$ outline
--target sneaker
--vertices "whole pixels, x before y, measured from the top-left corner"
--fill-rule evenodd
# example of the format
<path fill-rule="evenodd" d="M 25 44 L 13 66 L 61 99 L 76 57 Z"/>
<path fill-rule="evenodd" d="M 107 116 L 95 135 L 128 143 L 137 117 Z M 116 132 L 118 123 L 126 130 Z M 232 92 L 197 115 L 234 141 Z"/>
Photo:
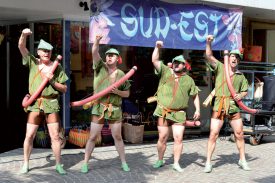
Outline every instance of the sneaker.
<path fill-rule="evenodd" d="M 164 166 L 165 161 L 163 160 L 158 160 L 153 166 L 153 168 L 159 168 L 163 166 Z"/>
<path fill-rule="evenodd" d="M 81 168 L 81 172 L 84 173 L 88 173 L 89 170 L 88 165 L 87 163 L 84 163 Z"/>
<path fill-rule="evenodd" d="M 24 164 L 20 171 L 20 174 L 27 174 L 29 172 L 29 168 L 27 164 Z"/>
<path fill-rule="evenodd" d="M 129 172 L 130 170 L 130 169 L 127 163 L 122 163 L 121 167 L 124 172 Z"/>
<path fill-rule="evenodd" d="M 212 167 L 211 163 L 207 163 L 206 162 L 205 167 L 203 171 L 206 173 L 210 173 L 212 171 Z"/>
<path fill-rule="evenodd" d="M 238 164 L 242 169 L 246 171 L 250 171 L 252 169 L 247 165 L 249 164 L 245 161 L 247 160 L 239 160 Z"/>
<path fill-rule="evenodd" d="M 174 163 L 172 167 L 173 169 L 174 170 L 181 173 L 184 171 L 180 166 L 178 163 Z"/>
<path fill-rule="evenodd" d="M 63 165 L 61 164 L 57 164 L 56 167 L 57 174 L 58 173 L 61 175 L 65 175 L 66 173 L 67 172 L 63 169 Z"/>

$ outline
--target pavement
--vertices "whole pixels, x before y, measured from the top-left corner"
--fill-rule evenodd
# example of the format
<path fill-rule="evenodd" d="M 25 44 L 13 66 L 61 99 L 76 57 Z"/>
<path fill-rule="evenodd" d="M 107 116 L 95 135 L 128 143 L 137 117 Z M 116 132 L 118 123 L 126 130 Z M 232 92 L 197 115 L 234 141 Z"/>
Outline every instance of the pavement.
<path fill-rule="evenodd" d="M 125 144 L 126 155 L 127 161 L 131 169 L 130 173 L 121 171 L 119 158 L 114 146 L 100 147 L 96 147 L 89 163 L 90 171 L 86 174 L 79 173 L 84 154 L 84 149 L 62 149 L 62 160 L 64 167 L 67 171 L 67 175 L 58 175 L 55 171 L 55 161 L 51 149 L 41 149 L 35 148 L 32 153 L 30 163 L 30 172 L 26 175 L 22 175 L 18 173 L 23 163 L 23 149 L 21 148 L 10 151 L 0 154 L 0 183 L 25 182 L 51 182 L 58 183 L 69 182 L 84 183 L 88 182 L 95 183 L 124 183 L 218 183 L 270 183 L 275 182 L 275 160 L 274 156 L 275 148 L 275 136 L 265 136 L 260 144 L 255 146 L 250 145 L 246 137 L 246 158 L 253 171 L 245 171 L 239 168 L 237 164 L 239 157 L 236 144 L 228 140 L 230 137 L 222 137 L 218 139 L 216 149 L 213 155 L 213 169 L 212 173 L 204 173 L 203 170 L 206 156 L 207 137 L 189 137 L 183 140 L 183 153 L 181 157 L 180 163 L 185 172 L 179 173 L 171 169 L 171 165 L 173 162 L 173 143 L 168 141 L 165 157 L 166 165 L 158 170 L 151 167 L 157 158 L 156 142 L 152 142 L 140 144 Z"/>

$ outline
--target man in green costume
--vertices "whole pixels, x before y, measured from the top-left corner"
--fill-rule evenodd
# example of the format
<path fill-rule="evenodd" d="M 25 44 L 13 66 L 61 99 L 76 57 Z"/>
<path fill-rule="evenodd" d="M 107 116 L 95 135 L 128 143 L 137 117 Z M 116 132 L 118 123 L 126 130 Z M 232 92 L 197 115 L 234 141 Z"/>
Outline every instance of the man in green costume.
<path fill-rule="evenodd" d="M 48 78 L 49 82 L 42 91 L 40 95 L 31 105 L 27 107 L 28 117 L 26 132 L 26 136 L 24 142 L 24 163 L 20 173 L 27 173 L 29 170 L 29 160 L 31 153 L 33 145 L 33 141 L 35 137 L 37 130 L 39 126 L 42 122 L 46 121 L 50 136 L 51 140 L 52 148 L 56 161 L 56 171 L 60 174 L 66 174 L 66 172 L 61 164 L 61 141 L 59 135 L 60 118 L 59 114 L 60 106 L 58 100 L 60 93 L 65 93 L 67 89 L 66 82 L 68 78 L 60 64 L 52 75 L 50 71 L 53 64 L 51 60 L 52 50 L 53 49 L 52 45 L 41 39 L 37 49 L 37 53 L 40 58 L 35 58 L 28 50 L 26 47 L 26 42 L 27 36 L 31 35 L 32 33 L 30 29 L 27 28 L 22 31 L 22 33 L 18 43 L 18 46 L 23 58 L 23 65 L 29 67 L 29 92 L 31 96 L 38 88 L 44 79 L 44 78 Z"/>
<path fill-rule="evenodd" d="M 122 111 L 121 107 L 122 103 L 122 98 L 129 97 L 130 93 L 130 85 L 129 81 L 127 81 L 117 88 L 113 88 L 110 93 L 100 98 L 93 102 L 90 130 L 90 136 L 87 142 L 85 149 L 85 153 L 84 162 L 81 168 L 82 173 L 88 173 L 88 162 L 91 155 L 94 149 L 97 136 L 97 134 L 101 132 L 105 120 L 107 120 L 110 126 L 116 149 L 117 150 L 121 160 L 121 166 L 122 170 L 126 172 L 130 171 L 130 168 L 129 168 L 125 158 L 125 150 L 123 140 L 121 135 L 122 121 Z M 120 64 L 122 61 L 118 50 L 111 48 L 105 52 L 105 61 L 100 57 L 99 50 L 99 43 L 103 36 L 99 35 L 94 38 L 95 40 L 92 49 L 93 64 L 94 74 L 94 94 L 99 92 L 105 89 L 117 81 L 125 75 L 124 72 L 117 68 L 117 64 Z"/>
<path fill-rule="evenodd" d="M 166 145 L 169 134 L 169 125 L 172 125 L 173 136 L 174 140 L 174 160 L 173 169 L 179 172 L 184 172 L 179 163 L 179 162 L 182 151 L 183 145 L 182 143 L 185 126 L 184 126 L 186 119 L 186 110 L 188 106 L 189 97 L 192 96 L 196 110 L 193 117 L 194 120 L 198 120 L 200 117 L 200 105 L 198 93 L 199 91 L 198 87 L 195 85 L 194 81 L 191 77 L 187 75 L 186 70 L 186 61 L 182 55 L 176 56 L 172 61 L 172 68 L 165 65 L 159 59 L 159 54 L 160 50 L 163 46 L 163 41 L 157 41 L 155 48 L 152 55 L 152 62 L 158 75 L 160 76 L 160 80 L 157 93 L 157 106 L 154 112 L 154 116 L 158 116 L 158 126 L 159 138 L 157 144 L 158 155 L 158 159 L 153 166 L 155 168 L 160 168 L 165 164 L 164 159 L 164 154 L 166 149 Z"/>
<path fill-rule="evenodd" d="M 232 128 L 233 129 L 236 142 L 240 157 L 238 163 L 241 168 L 248 171 L 250 168 L 247 163 L 245 157 L 245 147 L 243 129 L 243 125 L 239 107 L 236 102 L 241 99 L 247 94 L 248 84 L 247 80 L 243 74 L 237 69 L 237 65 L 238 65 L 243 56 L 239 50 L 232 50 L 229 54 L 229 74 L 234 88 L 236 92 L 236 95 L 232 97 L 229 90 L 226 82 L 224 68 L 224 64 L 219 61 L 213 56 L 212 51 L 211 44 L 213 40 L 213 35 L 208 35 L 206 41 L 206 59 L 208 60 L 208 64 L 210 68 L 215 74 L 216 78 L 215 83 L 215 100 L 211 120 L 210 133 L 208 142 L 207 153 L 207 158 L 204 171 L 209 174 L 212 170 L 211 158 L 214 151 L 216 145 L 216 141 L 219 135 L 220 130 L 223 125 L 225 116 L 227 117 Z"/>

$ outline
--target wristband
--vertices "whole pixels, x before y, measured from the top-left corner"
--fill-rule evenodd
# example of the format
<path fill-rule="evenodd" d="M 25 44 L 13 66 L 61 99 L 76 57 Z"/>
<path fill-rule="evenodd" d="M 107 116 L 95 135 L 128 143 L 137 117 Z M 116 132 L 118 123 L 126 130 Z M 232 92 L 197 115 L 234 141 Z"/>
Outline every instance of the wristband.
<path fill-rule="evenodd" d="M 229 56 L 229 53 L 225 53 L 224 56 Z"/>

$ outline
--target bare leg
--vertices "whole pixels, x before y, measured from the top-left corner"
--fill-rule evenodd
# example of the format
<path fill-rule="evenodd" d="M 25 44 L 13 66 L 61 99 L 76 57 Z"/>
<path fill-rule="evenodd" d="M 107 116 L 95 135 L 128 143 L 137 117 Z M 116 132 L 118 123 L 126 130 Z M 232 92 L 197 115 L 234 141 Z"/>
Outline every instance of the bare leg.
<path fill-rule="evenodd" d="M 168 135 L 169 137 L 169 132 L 168 121 L 160 117 L 158 119 L 158 132 L 159 136 L 157 144 L 158 155 L 158 159 L 153 166 L 153 168 L 159 168 L 163 166 L 165 162 L 163 159 L 164 158 L 164 154 L 166 150 Z"/>
<path fill-rule="evenodd" d="M 119 123 L 110 124 L 110 126 L 111 130 L 115 145 L 117 151 L 120 157 L 122 163 L 126 163 L 125 154 L 124 141 L 123 143 L 121 132 L 121 125 L 122 123 L 121 122 Z"/>
<path fill-rule="evenodd" d="M 166 145 L 169 134 L 169 127 L 167 126 L 158 126 L 159 138 L 157 143 L 158 157 L 159 160 L 163 160 L 164 154 L 166 150 Z"/>
<path fill-rule="evenodd" d="M 230 122 L 231 126 L 232 127 L 234 131 L 234 135 L 236 140 L 236 144 L 239 152 L 240 158 L 240 160 L 244 160 L 245 162 L 245 146 L 243 130 L 243 124 L 241 119 L 236 119 L 238 120 L 233 120 Z"/>
<path fill-rule="evenodd" d="M 56 164 L 60 164 L 61 162 L 61 143 L 59 135 L 59 123 L 57 122 L 55 123 L 49 123 L 47 124 L 49 132 L 49 136 L 50 135 L 53 153 L 55 157 L 56 161 Z"/>
<path fill-rule="evenodd" d="M 38 124 L 43 120 L 43 118 L 40 114 L 39 112 L 29 112 L 28 115 L 28 121 L 26 129 L 26 134 L 24 142 L 24 164 L 20 172 L 24 174 L 28 172 L 29 168 L 29 160 L 33 147 L 33 143 L 37 130 L 39 126 Z"/>
<path fill-rule="evenodd" d="M 216 143 L 216 141 L 219 135 L 220 130 L 223 125 L 223 121 L 221 120 L 216 119 L 212 118 L 211 119 L 211 123 L 210 132 L 207 148 L 207 158 L 206 163 L 210 163 L 211 161 L 212 155 L 215 149 Z"/>
<path fill-rule="evenodd" d="M 182 143 L 183 137 L 185 126 L 178 125 L 174 124 L 175 125 L 172 125 L 173 134 L 174 142 L 174 164 L 178 163 L 180 159 L 180 157 L 182 153 L 183 145 Z"/>
<path fill-rule="evenodd" d="M 216 141 L 218 137 L 220 130 L 223 124 L 223 120 L 222 120 L 211 118 L 211 122 L 210 133 L 207 148 L 207 159 L 205 165 L 205 167 L 203 171 L 206 173 L 210 173 L 212 170 L 211 160 L 213 152 L 214 152 L 216 144 Z"/>
<path fill-rule="evenodd" d="M 103 124 L 99 124 L 91 122 L 90 129 L 90 135 L 88 140 L 86 144 L 85 151 L 84 163 L 86 163 L 87 164 L 94 149 L 96 140 L 97 138 L 97 136 L 101 131 L 103 127 Z"/>
<path fill-rule="evenodd" d="M 185 126 L 177 125 L 178 124 L 173 124 L 172 126 L 174 142 L 174 160 L 173 169 L 179 172 L 183 172 L 183 170 L 179 164 L 180 157 L 182 153 L 183 145 L 182 143 Z"/>
<path fill-rule="evenodd" d="M 31 153 L 31 152 L 33 148 L 33 143 L 37 130 L 39 126 L 40 125 L 38 125 L 27 123 L 26 134 L 24 142 L 24 166 L 26 166 L 27 170 L 29 165 L 29 160 Z M 26 173 L 28 172 L 23 172 Z"/>
<path fill-rule="evenodd" d="M 54 156 L 55 156 L 56 164 L 56 171 L 61 175 L 67 174 L 65 173 L 67 172 L 63 169 L 63 165 L 61 163 L 61 140 L 59 134 L 59 124 L 60 118 L 58 113 L 52 113 L 50 114 L 46 114 L 47 125 L 48 127 L 49 133 L 51 140 L 51 144 Z"/>
<path fill-rule="evenodd" d="M 232 120 L 230 123 L 234 131 L 234 135 L 236 140 L 236 144 L 239 151 L 239 156 L 240 156 L 238 164 L 243 170 L 250 171 L 251 169 L 246 161 L 245 154 L 245 146 L 243 130 L 243 124 L 241 119 L 236 119 L 238 120 Z"/>

